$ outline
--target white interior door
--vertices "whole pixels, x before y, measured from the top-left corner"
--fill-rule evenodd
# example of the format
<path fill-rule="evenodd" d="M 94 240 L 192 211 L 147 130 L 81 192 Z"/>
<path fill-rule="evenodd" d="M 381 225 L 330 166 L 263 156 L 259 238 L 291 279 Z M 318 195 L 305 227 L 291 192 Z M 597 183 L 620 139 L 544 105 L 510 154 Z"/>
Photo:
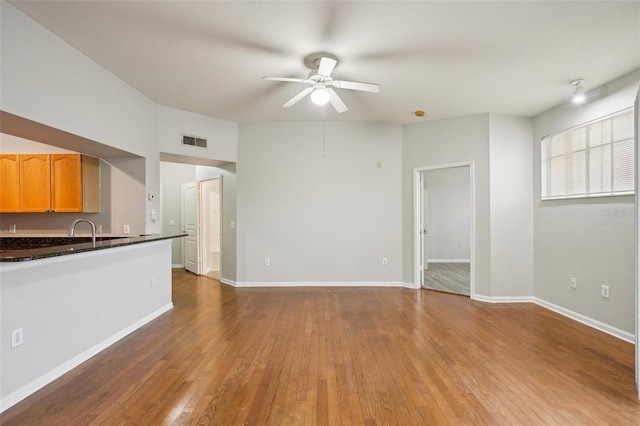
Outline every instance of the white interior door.
<path fill-rule="evenodd" d="M 197 230 L 198 226 L 198 208 L 197 185 L 195 182 L 192 182 L 183 184 L 183 211 L 185 230 L 187 235 L 184 239 L 184 261 L 185 269 L 198 275 L 198 260 L 199 256 L 198 251 L 198 234 Z"/>

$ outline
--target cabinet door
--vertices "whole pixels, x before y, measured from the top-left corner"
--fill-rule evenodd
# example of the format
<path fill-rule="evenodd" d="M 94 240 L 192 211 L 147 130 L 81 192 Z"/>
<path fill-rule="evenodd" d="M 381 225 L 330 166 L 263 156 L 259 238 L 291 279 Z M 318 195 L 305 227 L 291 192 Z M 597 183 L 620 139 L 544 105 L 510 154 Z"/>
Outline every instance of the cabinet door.
<path fill-rule="evenodd" d="M 20 169 L 17 154 L 0 154 L 0 212 L 20 212 L 20 206 L 19 189 L 20 183 Z"/>
<path fill-rule="evenodd" d="M 82 185 L 81 156 L 78 154 L 51 154 L 51 209 L 55 212 L 82 212 Z"/>
<path fill-rule="evenodd" d="M 33 154 L 19 154 L 20 176 L 20 211 L 25 212 L 45 212 L 50 210 L 51 201 L 50 196 L 50 166 L 49 155 Z"/>

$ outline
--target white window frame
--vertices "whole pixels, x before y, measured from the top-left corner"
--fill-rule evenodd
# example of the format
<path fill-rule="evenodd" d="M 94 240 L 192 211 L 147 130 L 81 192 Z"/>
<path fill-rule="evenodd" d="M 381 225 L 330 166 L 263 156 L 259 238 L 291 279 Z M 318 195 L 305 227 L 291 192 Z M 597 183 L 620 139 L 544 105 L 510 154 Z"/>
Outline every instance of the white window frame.
<path fill-rule="evenodd" d="M 634 108 L 631 107 L 572 128 L 543 137 L 541 141 L 541 201 L 551 200 L 619 196 L 634 195 L 633 184 L 636 172 L 634 164 L 635 150 L 633 146 L 634 132 L 633 126 Z M 611 189 L 606 191 L 592 192 L 590 185 L 590 168 L 598 165 L 592 162 L 591 151 L 594 147 L 590 146 L 589 133 L 589 128 L 624 114 L 630 114 L 631 120 L 631 136 L 627 138 L 622 138 L 615 140 L 612 136 L 610 141 L 602 143 L 597 147 L 609 146 L 611 150 L 610 157 L 607 164 L 610 169 Z M 561 159 L 563 156 L 566 162 L 562 170 L 566 177 L 578 166 L 585 169 L 576 169 L 584 174 L 584 182 L 585 192 L 574 192 L 574 178 L 565 177 L 566 183 L 565 192 L 560 194 L 551 194 L 551 176 L 552 168 L 550 164 L 552 159 Z M 615 164 L 614 148 L 630 141 L 632 145 L 631 152 L 629 153 L 632 170 L 630 179 L 631 185 L 630 189 L 620 190 L 614 190 L 617 182 L 614 178 L 616 169 Z M 552 155 L 551 142 L 563 143 L 560 140 L 569 145 L 573 135 L 582 130 L 586 129 L 584 133 L 584 146 L 576 149 L 567 147 L 563 152 L 555 156 Z M 584 152 L 584 165 L 580 165 L 578 161 L 573 159 L 572 154 L 579 154 Z"/>

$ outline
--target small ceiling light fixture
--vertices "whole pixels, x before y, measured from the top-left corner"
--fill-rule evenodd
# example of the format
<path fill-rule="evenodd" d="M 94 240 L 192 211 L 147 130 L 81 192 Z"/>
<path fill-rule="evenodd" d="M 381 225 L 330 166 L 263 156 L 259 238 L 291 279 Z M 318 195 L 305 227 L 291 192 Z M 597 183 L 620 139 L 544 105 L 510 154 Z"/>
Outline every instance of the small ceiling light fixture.
<path fill-rule="evenodd" d="M 578 104 L 582 103 L 586 100 L 586 96 L 584 87 L 582 86 L 584 82 L 584 79 L 575 79 L 577 80 L 573 80 L 569 83 L 574 87 L 574 91 L 572 99 L 573 102 Z"/>
<path fill-rule="evenodd" d="M 414 112 L 415 116 L 418 117 L 423 117 L 425 114 L 425 112 L 421 110 L 418 110 Z"/>
<path fill-rule="evenodd" d="M 322 106 L 328 103 L 330 99 L 330 95 L 326 88 L 322 87 L 317 87 L 311 94 L 311 99 L 314 104 Z"/>

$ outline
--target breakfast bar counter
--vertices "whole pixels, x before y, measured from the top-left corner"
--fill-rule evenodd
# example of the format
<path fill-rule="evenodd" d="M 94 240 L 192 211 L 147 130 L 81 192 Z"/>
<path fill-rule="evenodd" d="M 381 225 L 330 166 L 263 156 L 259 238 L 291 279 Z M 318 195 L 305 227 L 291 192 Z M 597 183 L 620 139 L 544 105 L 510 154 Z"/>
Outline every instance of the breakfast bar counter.
<path fill-rule="evenodd" d="M 135 237 L 98 237 L 94 246 L 90 237 L 0 237 L 0 262 L 20 262 L 69 255 L 91 251 L 107 249 L 162 240 L 183 237 L 187 234 L 166 235 L 156 234 L 151 234 Z"/>

